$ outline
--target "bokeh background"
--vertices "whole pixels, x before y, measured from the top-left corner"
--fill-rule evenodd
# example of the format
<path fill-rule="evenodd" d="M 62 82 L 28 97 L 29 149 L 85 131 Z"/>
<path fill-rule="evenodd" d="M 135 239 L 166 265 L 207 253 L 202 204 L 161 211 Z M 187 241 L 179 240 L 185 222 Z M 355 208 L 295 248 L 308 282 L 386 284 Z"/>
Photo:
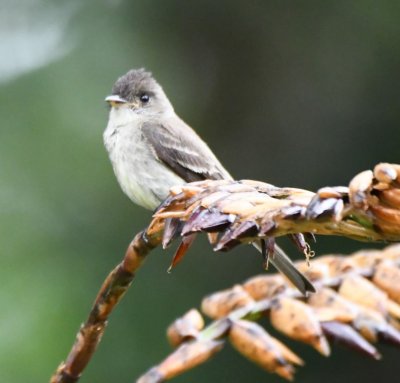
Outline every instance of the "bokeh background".
<path fill-rule="evenodd" d="M 65 357 L 104 277 L 121 258 L 131 237 L 149 222 L 150 213 L 132 204 L 119 189 L 103 146 L 102 135 L 108 117 L 104 100 L 116 78 L 131 68 L 145 67 L 153 72 L 174 104 L 176 111 L 203 136 L 235 177 L 263 180 L 282 186 L 295 186 L 313 190 L 324 185 L 345 185 L 354 174 L 381 161 L 399 162 L 400 122 L 399 94 L 400 72 L 400 3 L 396 1 L 220 1 L 90 0 L 84 1 L 0 0 L 0 294 L 0 382 L 45 382 Z M 82 377 L 81 382 L 131 382 L 170 351 L 164 334 L 168 323 L 191 307 L 198 306 L 203 296 L 261 272 L 261 260 L 250 248 L 241 248 L 226 254 L 214 254 L 202 238 L 184 261 L 171 275 L 166 273 L 173 251 L 155 251 L 148 259 L 129 292 L 115 312 L 96 355 Z M 399 350 L 380 346 L 384 360 L 376 363 L 334 345 L 332 358 L 325 359 L 306 346 L 290 343 L 308 364 L 297 375 L 298 382 L 396 381 L 400 373 Z M 245 360 L 228 346 L 212 361 L 176 379 L 176 382 L 281 382 Z M 349 240 L 320 238 L 315 247 L 318 253 L 352 251 L 366 245 Z M 284 241 L 286 248 L 293 257 L 298 251 Z"/>

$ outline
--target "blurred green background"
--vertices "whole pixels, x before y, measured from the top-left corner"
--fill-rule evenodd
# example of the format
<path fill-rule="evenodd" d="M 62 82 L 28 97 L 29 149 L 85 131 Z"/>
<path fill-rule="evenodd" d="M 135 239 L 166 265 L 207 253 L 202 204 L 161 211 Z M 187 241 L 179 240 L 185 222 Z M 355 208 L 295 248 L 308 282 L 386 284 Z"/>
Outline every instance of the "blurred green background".
<path fill-rule="evenodd" d="M 132 204 L 119 189 L 103 146 L 102 133 L 108 119 L 104 100 L 116 78 L 131 68 L 144 67 L 152 71 L 171 99 L 178 114 L 199 132 L 234 176 L 262 180 L 282 186 L 295 186 L 313 190 L 324 185 L 344 185 L 355 174 L 381 161 L 399 162 L 400 3 L 396 1 L 193 1 L 87 1 L 1 0 L 0 5 L 0 181 L 0 298 L 0 382 L 46 382 L 57 365 L 64 359 L 103 279 L 122 256 L 131 237 L 149 222 L 150 213 Z M 164 335 L 167 324 L 190 308 L 199 305 L 202 296 L 261 272 L 261 260 L 250 248 L 241 248 L 226 254 L 214 254 L 202 237 L 174 273 L 166 274 L 173 250 L 154 252 L 138 274 L 133 286 L 114 314 L 96 355 L 82 377 L 81 382 L 130 382 L 167 355 L 170 350 Z M 400 372 L 399 351 L 383 346 L 384 361 L 373 362 L 335 345 L 332 358 L 326 359 L 307 347 L 290 343 L 308 364 L 297 374 L 297 381 L 358 382 L 369 380 L 396 381 Z M 212 361 L 176 379 L 176 382 L 282 382 L 242 358 L 227 345 Z M 318 253 L 352 251 L 365 245 L 348 240 L 321 238 L 315 247 Z M 291 244 L 284 244 L 291 255 L 298 254 Z"/>

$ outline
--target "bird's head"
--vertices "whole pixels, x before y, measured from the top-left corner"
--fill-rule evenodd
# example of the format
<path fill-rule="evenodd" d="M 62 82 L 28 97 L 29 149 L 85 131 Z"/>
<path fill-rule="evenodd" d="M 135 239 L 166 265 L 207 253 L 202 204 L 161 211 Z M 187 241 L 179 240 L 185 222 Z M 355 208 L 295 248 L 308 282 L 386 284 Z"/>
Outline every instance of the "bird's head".
<path fill-rule="evenodd" d="M 153 77 L 151 73 L 143 69 L 132 69 L 118 79 L 115 83 L 112 89 L 112 94 L 106 97 L 105 101 L 109 104 L 112 109 L 120 109 L 118 108 L 128 109 L 137 114 L 144 115 L 151 117 L 166 114 L 173 112 L 173 108 L 162 88 Z"/>

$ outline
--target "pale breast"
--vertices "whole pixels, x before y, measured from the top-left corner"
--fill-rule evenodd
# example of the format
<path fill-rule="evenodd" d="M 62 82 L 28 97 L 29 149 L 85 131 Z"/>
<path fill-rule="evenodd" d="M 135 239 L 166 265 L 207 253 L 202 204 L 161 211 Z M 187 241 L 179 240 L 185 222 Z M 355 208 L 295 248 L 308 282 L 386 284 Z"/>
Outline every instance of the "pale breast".
<path fill-rule="evenodd" d="M 110 113 L 109 123 L 104 133 L 104 142 L 109 154 L 115 174 L 120 185 L 125 194 L 134 202 L 146 208 L 153 210 L 168 196 L 169 190 L 172 186 L 184 183 L 185 182 L 162 163 L 156 159 L 151 149 L 141 134 L 141 121 L 140 117 L 130 116 L 129 120 L 119 115 L 115 116 Z M 120 123 L 122 119 L 126 123 Z"/>

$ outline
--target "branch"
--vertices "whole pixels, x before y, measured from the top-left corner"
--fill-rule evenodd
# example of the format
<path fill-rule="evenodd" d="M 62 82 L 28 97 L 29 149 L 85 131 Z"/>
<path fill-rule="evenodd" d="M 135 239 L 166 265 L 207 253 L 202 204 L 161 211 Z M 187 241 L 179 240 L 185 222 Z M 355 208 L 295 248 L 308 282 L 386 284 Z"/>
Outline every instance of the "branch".
<path fill-rule="evenodd" d="M 147 254 L 153 249 L 158 246 L 161 240 L 160 234 L 154 231 L 152 236 L 147 236 L 145 232 L 138 233 L 127 248 L 125 255 L 121 263 L 114 268 L 104 281 L 86 321 L 81 327 L 78 333 L 74 344 L 65 362 L 62 362 L 50 380 L 51 383 L 74 383 L 78 381 L 82 372 L 91 359 L 104 332 L 109 315 L 126 292 L 132 282 L 136 272 L 142 264 Z"/>

